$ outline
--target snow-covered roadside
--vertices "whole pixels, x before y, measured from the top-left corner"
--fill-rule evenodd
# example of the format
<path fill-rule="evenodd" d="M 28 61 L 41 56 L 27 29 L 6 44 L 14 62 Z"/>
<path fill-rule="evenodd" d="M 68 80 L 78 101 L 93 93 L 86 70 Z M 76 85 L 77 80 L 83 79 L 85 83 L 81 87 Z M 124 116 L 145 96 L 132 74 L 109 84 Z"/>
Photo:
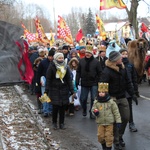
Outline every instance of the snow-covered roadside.
<path fill-rule="evenodd" d="M 30 102 L 30 101 L 27 96 L 28 95 L 25 95 L 21 87 L 17 85 L 13 86 L 0 87 L 0 124 L 1 140 L 3 149 L 6 150 L 47 150 L 58 149 L 60 148 L 59 144 L 55 141 L 52 140 L 51 135 L 49 128 L 46 128 L 46 126 L 43 120 L 40 116 L 36 114 L 36 111 L 34 107 Z"/>

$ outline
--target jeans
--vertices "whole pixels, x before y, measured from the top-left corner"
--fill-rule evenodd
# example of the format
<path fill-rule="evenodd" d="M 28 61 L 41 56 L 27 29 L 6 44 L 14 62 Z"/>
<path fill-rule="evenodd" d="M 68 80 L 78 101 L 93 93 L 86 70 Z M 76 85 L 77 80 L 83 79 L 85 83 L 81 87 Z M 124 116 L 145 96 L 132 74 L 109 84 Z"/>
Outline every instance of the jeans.
<path fill-rule="evenodd" d="M 46 114 L 52 113 L 52 104 L 50 103 L 44 102 L 43 105 L 43 113 Z"/>
<path fill-rule="evenodd" d="M 91 98 L 90 107 L 90 112 L 93 105 L 94 100 L 97 94 L 98 86 L 94 86 L 88 87 L 81 86 L 81 93 L 80 97 L 81 105 L 84 111 L 88 110 L 87 109 L 87 102 L 89 91 L 90 93 Z"/>

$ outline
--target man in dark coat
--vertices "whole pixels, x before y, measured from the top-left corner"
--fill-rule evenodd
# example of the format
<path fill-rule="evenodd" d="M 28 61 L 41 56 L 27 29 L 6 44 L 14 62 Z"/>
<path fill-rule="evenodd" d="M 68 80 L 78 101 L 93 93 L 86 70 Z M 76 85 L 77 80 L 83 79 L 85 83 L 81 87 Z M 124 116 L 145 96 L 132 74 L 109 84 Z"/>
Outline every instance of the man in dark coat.
<path fill-rule="evenodd" d="M 95 58 L 94 58 L 92 50 L 93 50 L 92 46 L 88 46 L 86 47 L 85 58 L 80 59 L 79 64 L 77 69 L 76 82 L 76 87 L 78 87 L 78 85 L 81 84 L 81 92 L 80 99 L 83 110 L 83 116 L 86 116 L 87 114 L 87 102 L 89 91 L 91 95 L 91 103 L 89 113 L 90 111 L 90 117 L 91 119 L 94 118 L 94 117 L 91 112 L 91 107 L 92 109 L 93 102 L 97 93 L 98 82 L 100 78 L 101 71 L 101 67 L 99 61 Z M 80 83 L 80 79 L 81 79 L 81 83 Z"/>
<path fill-rule="evenodd" d="M 106 62 L 106 66 L 102 73 L 100 80 L 100 82 L 109 83 L 109 93 L 112 98 L 114 98 L 114 102 L 115 100 L 118 106 L 122 121 L 122 123 L 120 129 L 117 128 L 117 126 L 114 126 L 114 146 L 115 150 L 121 150 L 124 145 L 125 147 L 125 144 L 122 137 L 125 131 L 126 126 L 129 121 L 130 114 L 129 110 L 129 106 L 128 102 L 126 98 L 126 90 L 131 96 L 132 97 L 134 93 L 133 90 L 133 88 L 131 84 L 131 80 L 128 77 L 127 72 L 122 62 L 122 58 L 120 53 L 115 51 L 112 51 L 109 55 L 108 61 L 107 59 Z"/>

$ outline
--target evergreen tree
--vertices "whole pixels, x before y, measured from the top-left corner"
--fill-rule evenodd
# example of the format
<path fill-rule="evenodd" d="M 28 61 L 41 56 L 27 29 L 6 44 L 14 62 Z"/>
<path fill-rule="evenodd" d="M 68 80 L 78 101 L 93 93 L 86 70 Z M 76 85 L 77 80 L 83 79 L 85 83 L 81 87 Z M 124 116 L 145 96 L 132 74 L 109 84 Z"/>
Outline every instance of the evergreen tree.
<path fill-rule="evenodd" d="M 85 30 L 86 35 L 88 34 L 92 34 L 90 35 L 93 36 L 95 32 L 96 28 L 96 23 L 95 18 L 92 13 L 91 9 L 89 7 L 89 13 L 87 15 L 85 27 L 86 32 Z"/>

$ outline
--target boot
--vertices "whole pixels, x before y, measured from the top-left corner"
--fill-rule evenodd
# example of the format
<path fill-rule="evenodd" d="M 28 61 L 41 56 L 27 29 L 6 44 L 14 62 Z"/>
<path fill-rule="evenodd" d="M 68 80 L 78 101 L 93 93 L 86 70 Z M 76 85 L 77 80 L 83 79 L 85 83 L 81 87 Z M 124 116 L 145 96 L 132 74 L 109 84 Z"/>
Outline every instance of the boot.
<path fill-rule="evenodd" d="M 119 139 L 120 146 L 121 145 L 123 147 L 125 147 L 125 143 L 122 137 Z"/>
<path fill-rule="evenodd" d="M 103 150 L 107 150 L 106 143 L 102 144 L 101 143 Z"/>
<path fill-rule="evenodd" d="M 135 126 L 134 122 L 130 123 L 129 124 L 129 128 L 131 132 L 137 132 L 137 128 Z"/>
<path fill-rule="evenodd" d="M 114 150 L 122 150 L 122 146 L 119 144 L 115 144 L 114 146 Z"/>
<path fill-rule="evenodd" d="M 122 148 L 120 144 L 115 144 L 114 146 L 114 150 L 122 150 Z"/>

